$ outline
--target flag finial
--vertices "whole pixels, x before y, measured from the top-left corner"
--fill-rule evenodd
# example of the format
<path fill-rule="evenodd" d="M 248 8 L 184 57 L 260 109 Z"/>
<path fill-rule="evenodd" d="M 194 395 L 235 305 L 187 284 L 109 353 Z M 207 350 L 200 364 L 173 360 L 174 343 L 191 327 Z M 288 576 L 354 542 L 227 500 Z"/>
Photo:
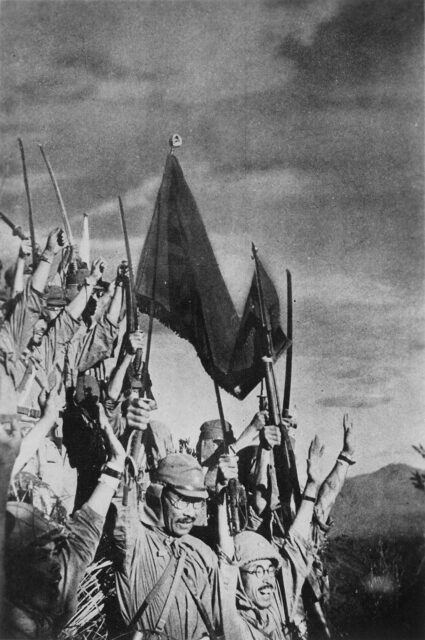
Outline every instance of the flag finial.
<path fill-rule="evenodd" d="M 176 133 L 171 135 L 169 139 L 170 153 L 174 153 L 173 152 L 174 149 L 182 146 L 182 139 L 180 135 Z"/>

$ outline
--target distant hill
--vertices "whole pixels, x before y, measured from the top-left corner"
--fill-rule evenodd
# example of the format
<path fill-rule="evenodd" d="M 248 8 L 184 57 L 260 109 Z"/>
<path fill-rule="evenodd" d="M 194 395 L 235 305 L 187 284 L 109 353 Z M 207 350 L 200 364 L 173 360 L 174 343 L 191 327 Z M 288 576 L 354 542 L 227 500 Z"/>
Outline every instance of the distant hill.
<path fill-rule="evenodd" d="M 358 538 L 380 535 L 387 537 L 412 536 L 422 536 L 425 532 L 425 492 L 414 487 L 411 480 L 412 475 L 417 470 L 404 464 L 390 464 L 373 473 L 358 476 L 348 479 L 338 499 L 332 512 L 335 523 L 329 534 L 333 538 L 342 535 Z"/>

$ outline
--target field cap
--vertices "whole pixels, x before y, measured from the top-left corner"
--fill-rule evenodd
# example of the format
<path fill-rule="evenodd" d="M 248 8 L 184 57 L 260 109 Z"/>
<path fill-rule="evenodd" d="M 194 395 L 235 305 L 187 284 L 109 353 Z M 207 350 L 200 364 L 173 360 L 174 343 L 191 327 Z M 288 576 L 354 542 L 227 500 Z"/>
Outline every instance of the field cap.
<path fill-rule="evenodd" d="M 202 469 L 194 457 L 186 454 L 174 453 L 167 456 L 160 461 L 157 468 L 153 474 L 152 482 L 170 487 L 183 496 L 203 499 L 207 498 L 207 493 L 204 481 L 204 475 Z"/>
<path fill-rule="evenodd" d="M 199 441 L 208 440 L 223 440 L 224 438 L 223 430 L 220 419 L 215 419 L 204 422 L 201 426 L 200 429 Z M 232 427 L 230 423 L 226 421 L 226 428 L 230 431 L 231 437 L 231 441 L 234 442 L 235 440 L 234 435 L 233 437 Z"/>

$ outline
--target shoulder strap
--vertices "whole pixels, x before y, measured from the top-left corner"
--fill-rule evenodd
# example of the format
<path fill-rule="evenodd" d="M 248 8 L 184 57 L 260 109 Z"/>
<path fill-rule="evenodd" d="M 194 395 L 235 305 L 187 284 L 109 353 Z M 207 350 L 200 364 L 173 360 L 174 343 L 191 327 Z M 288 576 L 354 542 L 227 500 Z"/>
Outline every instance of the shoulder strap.
<path fill-rule="evenodd" d="M 162 611 L 157 623 L 155 626 L 155 631 L 156 631 L 161 622 L 165 626 L 166 622 L 172 602 L 172 597 L 174 596 L 180 580 L 186 556 L 186 552 L 183 550 L 178 560 L 173 556 L 171 557 L 169 562 L 159 579 L 148 594 L 132 619 L 129 625 L 130 628 L 134 627 L 153 600 L 162 588 L 169 576 L 174 573 L 172 584 Z"/>
<path fill-rule="evenodd" d="M 215 632 L 214 628 L 207 611 L 204 605 L 196 592 L 196 588 L 191 578 L 187 575 L 183 575 L 183 581 L 194 601 L 198 609 L 200 615 L 203 621 L 208 633 L 210 640 L 220 640 Z"/>
<path fill-rule="evenodd" d="M 175 594 L 180 582 L 182 575 L 186 558 L 186 551 L 183 549 L 179 558 L 171 587 L 169 592 L 161 614 L 159 618 L 155 627 L 154 632 L 159 633 L 163 632 L 168 618 Z"/>

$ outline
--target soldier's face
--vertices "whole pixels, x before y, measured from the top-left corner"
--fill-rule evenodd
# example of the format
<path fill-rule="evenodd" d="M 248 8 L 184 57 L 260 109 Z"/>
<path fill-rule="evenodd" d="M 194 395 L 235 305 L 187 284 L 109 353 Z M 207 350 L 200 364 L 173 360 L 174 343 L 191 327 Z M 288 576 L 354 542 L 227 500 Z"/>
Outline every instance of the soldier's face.
<path fill-rule="evenodd" d="M 28 571 L 27 576 L 27 592 L 30 603 L 37 611 L 49 611 L 58 602 L 59 589 L 59 585 L 61 578 L 61 573 L 60 564 L 56 555 L 54 543 L 49 543 L 35 550 L 33 555 L 27 566 Z"/>
<path fill-rule="evenodd" d="M 43 337 L 47 328 L 47 324 L 45 320 L 43 319 L 39 319 L 35 324 L 34 326 L 32 340 L 33 344 L 38 345 L 40 345 Z"/>
<path fill-rule="evenodd" d="M 272 603 L 274 591 L 276 586 L 275 567 L 271 561 L 266 559 L 261 561 L 252 562 L 248 566 L 241 570 L 241 576 L 243 585 L 248 598 L 252 601 L 254 605 L 260 609 L 268 608 Z"/>
<path fill-rule="evenodd" d="M 190 532 L 196 520 L 198 513 L 205 500 L 182 496 L 169 488 L 163 491 L 162 503 L 163 516 L 166 532 L 176 537 L 180 537 Z"/>

